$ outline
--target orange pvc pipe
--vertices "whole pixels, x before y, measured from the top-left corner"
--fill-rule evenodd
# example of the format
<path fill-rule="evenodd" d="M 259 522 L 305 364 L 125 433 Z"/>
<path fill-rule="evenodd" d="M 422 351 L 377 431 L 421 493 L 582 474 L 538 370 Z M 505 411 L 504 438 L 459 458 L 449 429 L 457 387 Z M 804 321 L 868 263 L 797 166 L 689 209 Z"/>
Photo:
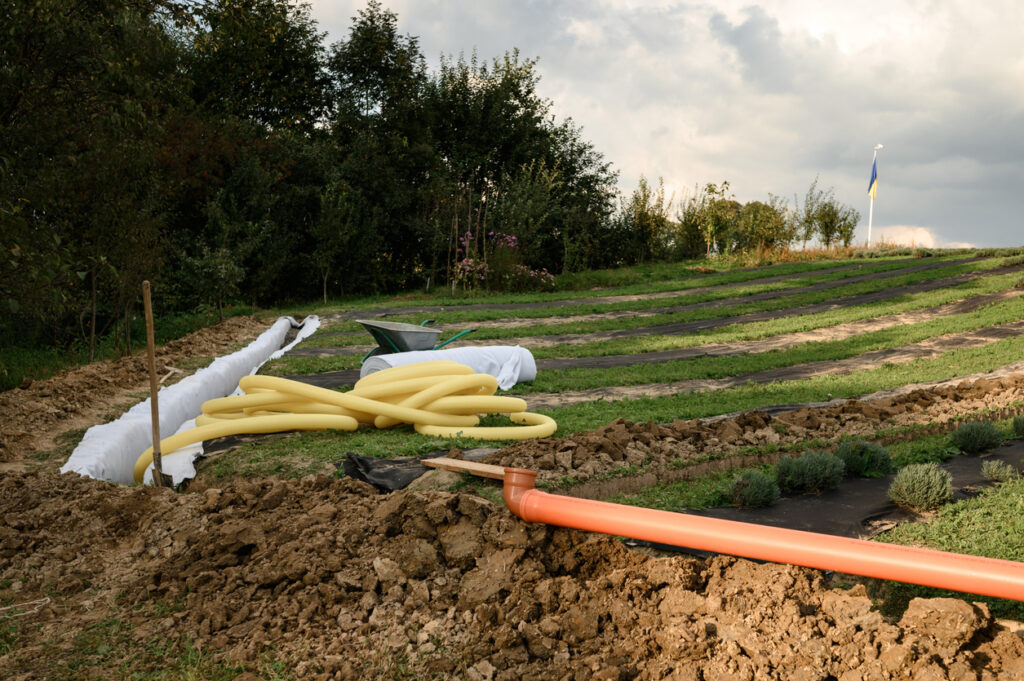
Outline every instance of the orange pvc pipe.
<path fill-rule="evenodd" d="M 751 558 L 997 597 L 1024 601 L 1024 563 L 867 541 L 863 540 L 629 506 L 549 494 L 533 488 L 537 472 L 516 468 L 505 468 L 504 499 L 509 509 L 526 522 L 541 522 L 571 528 Z"/>

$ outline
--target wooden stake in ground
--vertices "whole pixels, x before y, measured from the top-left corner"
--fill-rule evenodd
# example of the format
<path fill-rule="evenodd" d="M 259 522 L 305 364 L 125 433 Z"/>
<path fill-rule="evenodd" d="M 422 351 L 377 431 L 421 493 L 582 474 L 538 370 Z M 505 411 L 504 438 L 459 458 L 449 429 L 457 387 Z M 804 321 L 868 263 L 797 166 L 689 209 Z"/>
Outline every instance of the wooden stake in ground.
<path fill-rule="evenodd" d="M 151 394 L 151 409 L 153 441 L 154 485 L 159 486 L 171 486 L 171 481 L 163 475 L 160 445 L 160 431 L 158 401 L 158 381 L 156 376 L 154 328 L 151 298 L 150 284 L 147 279 L 142 284 L 147 340 L 147 349 Z"/>

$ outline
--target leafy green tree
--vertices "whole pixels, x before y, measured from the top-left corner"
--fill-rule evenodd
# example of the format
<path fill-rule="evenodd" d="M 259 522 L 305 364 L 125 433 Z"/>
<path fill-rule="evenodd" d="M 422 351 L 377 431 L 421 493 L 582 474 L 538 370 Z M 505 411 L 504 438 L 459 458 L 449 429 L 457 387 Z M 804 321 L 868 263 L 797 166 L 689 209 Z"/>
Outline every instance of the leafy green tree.
<path fill-rule="evenodd" d="M 617 174 L 593 144 L 583 138 L 582 129 L 569 118 L 552 129 L 549 166 L 558 168 L 560 175 L 559 195 L 555 209 L 555 227 L 552 234 L 554 238 L 547 261 L 536 263 L 554 271 L 576 271 L 589 267 L 601 266 L 603 257 L 615 245 L 605 242 L 606 227 L 614 210 Z M 561 240 L 560 253 L 557 245 L 557 239 Z"/>
<path fill-rule="evenodd" d="M 191 31 L 185 69 L 193 84 L 192 97 L 203 107 L 253 121 L 268 128 L 309 130 L 325 116 L 329 100 L 329 78 L 325 68 L 326 53 L 322 41 L 325 34 L 318 32 L 307 4 L 297 4 L 289 0 L 214 0 L 197 6 L 195 29 Z"/>
<path fill-rule="evenodd" d="M 530 263 L 543 262 L 548 240 L 555 230 L 554 218 L 558 196 L 561 186 L 560 173 L 557 168 L 550 168 L 542 161 L 536 161 L 520 168 L 516 175 L 507 175 L 489 200 L 488 232 L 499 232 L 517 237 L 519 257 Z"/>
<path fill-rule="evenodd" d="M 352 189 L 343 181 L 334 181 L 325 188 L 321 198 L 320 216 L 313 229 L 315 245 L 311 256 L 321 275 L 323 303 L 327 303 L 328 281 L 332 273 L 338 275 L 338 281 L 343 283 L 344 279 L 339 271 L 345 261 L 351 261 L 350 257 L 345 257 L 350 247 L 358 238 L 357 209 Z"/>
<path fill-rule="evenodd" d="M 211 249 L 204 245 L 199 256 L 188 259 L 202 298 L 217 309 L 221 322 L 224 318 L 223 313 L 224 304 L 240 294 L 239 286 L 245 274 L 244 270 L 237 264 L 231 251 L 226 248 Z"/>
<path fill-rule="evenodd" d="M 675 231 L 672 238 L 672 257 L 677 260 L 696 258 L 700 257 L 706 252 L 706 245 L 701 228 L 705 208 L 707 201 L 703 188 L 695 186 L 693 193 L 680 202 L 678 211 L 676 216 Z"/>
<path fill-rule="evenodd" d="M 817 176 L 812 182 L 806 194 L 802 206 L 796 197 L 794 197 L 793 226 L 797 238 L 801 240 L 804 246 L 817 235 L 818 223 L 818 216 L 822 203 L 828 199 L 828 195 L 818 187 L 819 178 Z"/>
<path fill-rule="evenodd" d="M 621 219 L 623 232 L 627 240 L 623 245 L 631 255 L 630 262 L 642 263 L 665 254 L 666 244 L 670 236 L 671 221 L 668 216 L 671 209 L 671 199 L 666 200 L 663 181 L 660 177 L 656 188 L 651 187 L 645 177 L 641 176 L 637 188 L 632 194 L 629 201 L 623 203 Z"/>
<path fill-rule="evenodd" d="M 385 9 L 375 0 L 371 0 L 365 9 L 357 12 L 347 39 L 334 44 L 331 48 L 329 67 L 335 79 L 338 119 L 350 122 L 353 114 L 365 120 L 377 117 L 386 119 L 418 98 L 426 79 L 425 61 L 419 49 L 417 37 L 400 35 L 397 26 L 398 17 L 395 13 Z"/>
<path fill-rule="evenodd" d="M 154 159 L 166 110 L 180 102 L 176 49 L 166 24 L 170 11 L 181 9 L 169 3 L 97 0 L 86 9 L 71 0 L 18 1 L 10 12 L 1 13 L 3 65 L 0 76 L 0 155 L 10 163 L 0 188 L 0 205 L 13 206 L 8 217 L 17 234 L 19 251 L 24 254 L 20 269 L 33 277 L 32 287 L 59 285 L 60 293 L 49 298 L 52 305 L 21 305 L 24 316 L 50 329 L 53 341 L 66 342 L 75 326 L 67 316 L 90 316 L 88 336 L 95 335 L 98 307 L 108 321 L 121 320 L 127 341 L 129 312 L 136 299 L 142 268 L 159 266 L 158 234 L 164 209 L 158 188 L 162 179 Z"/>
<path fill-rule="evenodd" d="M 739 210 L 736 220 L 736 227 L 733 242 L 735 248 L 746 251 L 777 249 L 788 245 L 793 239 L 792 223 L 788 218 L 786 205 L 773 195 L 769 195 L 769 203 L 754 201 L 746 204 Z"/>
<path fill-rule="evenodd" d="M 826 247 L 830 247 L 835 243 L 842 243 L 845 247 L 850 245 L 860 216 L 858 211 L 837 201 L 831 194 L 819 207 L 817 218 L 817 230 L 820 240 Z"/>
<path fill-rule="evenodd" d="M 738 210 L 738 204 L 733 200 L 728 192 L 730 186 L 728 181 L 724 181 L 719 184 L 710 183 L 705 186 L 701 195 L 701 204 L 698 210 L 698 228 L 706 246 L 706 257 L 710 257 L 714 246 L 723 242 L 732 225 Z"/>

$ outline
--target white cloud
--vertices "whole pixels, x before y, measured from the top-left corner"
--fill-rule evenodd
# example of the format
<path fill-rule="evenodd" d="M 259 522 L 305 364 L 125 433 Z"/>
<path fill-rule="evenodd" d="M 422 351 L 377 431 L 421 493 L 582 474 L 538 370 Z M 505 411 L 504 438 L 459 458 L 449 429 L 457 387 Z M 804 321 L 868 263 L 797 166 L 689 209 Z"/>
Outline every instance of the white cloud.
<path fill-rule="evenodd" d="M 922 226 L 900 225 L 873 228 L 872 241 L 873 245 L 883 243 L 896 246 L 921 247 L 928 248 L 975 248 L 974 244 L 961 241 L 946 241 L 931 229 Z"/>

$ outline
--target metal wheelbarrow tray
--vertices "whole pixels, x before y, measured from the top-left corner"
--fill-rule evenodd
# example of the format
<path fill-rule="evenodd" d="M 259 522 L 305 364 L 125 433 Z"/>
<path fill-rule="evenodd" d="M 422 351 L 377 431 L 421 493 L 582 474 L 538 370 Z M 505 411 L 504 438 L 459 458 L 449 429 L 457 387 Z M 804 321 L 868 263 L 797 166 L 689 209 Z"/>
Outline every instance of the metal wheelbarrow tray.
<path fill-rule="evenodd" d="M 442 331 L 426 327 L 432 320 L 426 320 L 420 325 L 398 322 L 382 321 L 354 320 L 362 325 L 371 335 L 379 346 L 363 357 L 363 361 L 372 356 L 404 352 L 430 350 L 437 350 L 471 332 L 476 329 L 466 329 L 439 344 L 435 344 Z"/>

